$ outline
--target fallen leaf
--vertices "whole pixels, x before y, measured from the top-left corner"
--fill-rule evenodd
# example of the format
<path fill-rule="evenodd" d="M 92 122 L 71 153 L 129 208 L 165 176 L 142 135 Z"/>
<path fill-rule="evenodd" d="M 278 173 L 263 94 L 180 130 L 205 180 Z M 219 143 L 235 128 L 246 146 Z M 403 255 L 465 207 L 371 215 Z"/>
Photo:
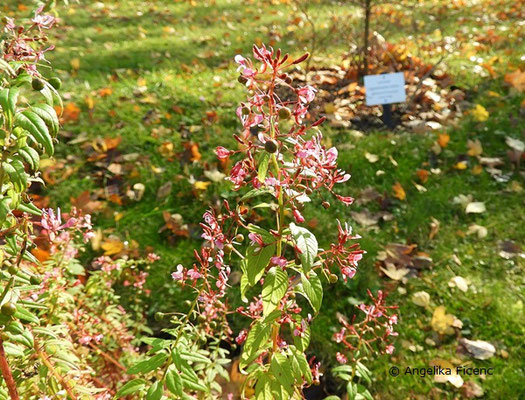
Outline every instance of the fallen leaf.
<path fill-rule="evenodd" d="M 482 202 L 471 202 L 467 204 L 466 209 L 465 208 L 466 213 L 482 213 L 486 211 L 486 208 L 484 203 Z"/>
<path fill-rule="evenodd" d="M 468 292 L 468 283 L 466 279 L 460 276 L 456 276 L 452 278 L 451 278 L 447 285 L 450 287 L 456 287 L 460 290 L 464 292 Z"/>
<path fill-rule="evenodd" d="M 473 108 L 470 112 L 474 119 L 479 122 L 483 122 L 487 120 L 489 118 L 489 114 L 487 110 L 481 105 L 477 104 L 474 109 Z"/>
<path fill-rule="evenodd" d="M 471 356 L 477 359 L 484 360 L 491 358 L 495 354 L 496 350 L 494 346 L 490 343 L 485 341 L 477 340 L 473 341 L 463 338 L 459 342 L 467 351 Z"/>
<path fill-rule="evenodd" d="M 101 242 L 101 247 L 104 251 L 104 255 L 111 256 L 111 255 L 115 255 L 123 251 L 125 246 L 123 242 L 118 239 L 106 239 L 108 240 Z"/>
<path fill-rule="evenodd" d="M 453 167 L 454 169 L 463 170 L 467 169 L 468 165 L 466 161 L 460 161 L 453 165 Z"/>
<path fill-rule="evenodd" d="M 474 140 L 475 141 L 469 140 L 467 141 L 467 145 L 468 149 L 467 154 L 470 156 L 478 156 L 482 154 L 483 150 L 481 143 L 478 139 Z"/>
<path fill-rule="evenodd" d="M 438 367 L 438 372 L 440 369 L 444 372 L 443 374 L 437 373 L 434 376 L 434 381 L 438 383 L 444 383 L 448 382 L 459 389 L 462 386 L 464 382 L 461 376 L 457 374 L 457 370 L 451 362 L 445 360 L 439 359 L 435 359 L 430 362 L 430 365 Z"/>
<path fill-rule="evenodd" d="M 443 133 L 438 135 L 438 143 L 441 148 L 445 148 L 448 144 L 450 140 L 450 136 L 447 133 Z"/>
<path fill-rule="evenodd" d="M 372 154 L 368 152 L 365 153 L 365 157 L 370 163 L 374 163 L 378 161 L 379 160 L 379 156 L 374 154 Z"/>
<path fill-rule="evenodd" d="M 172 183 L 173 182 L 169 181 L 167 182 L 161 186 L 159 188 L 157 192 L 157 199 L 161 199 L 165 198 L 171 193 L 172 187 Z"/>
<path fill-rule="evenodd" d="M 416 171 L 416 174 L 421 183 L 426 183 L 428 179 L 429 173 L 428 171 L 423 169 L 420 169 Z"/>
<path fill-rule="evenodd" d="M 477 234 L 478 238 L 482 239 L 483 238 L 487 236 L 488 232 L 487 228 L 484 227 L 476 224 L 471 224 L 468 228 L 468 229 L 466 233 L 467 235 L 476 234 Z"/>
<path fill-rule="evenodd" d="M 520 69 L 517 70 L 511 73 L 507 73 L 504 77 L 504 81 L 512 87 L 516 89 L 520 92 L 521 92 L 525 91 L 525 71 L 522 72 Z"/>
<path fill-rule="evenodd" d="M 417 305 L 421 307 L 428 307 L 430 302 L 430 296 L 427 292 L 423 291 L 418 291 L 412 295 L 412 302 Z"/>
<path fill-rule="evenodd" d="M 402 186 L 399 182 L 396 182 L 392 187 L 392 189 L 394 193 L 394 197 L 395 197 L 402 201 L 406 199 L 406 193 Z"/>
<path fill-rule="evenodd" d="M 429 238 L 431 240 L 436 236 L 439 231 L 440 227 L 440 221 L 436 219 L 433 217 L 431 217 L 430 229 Z"/>
<path fill-rule="evenodd" d="M 454 333 L 454 324 L 456 320 L 455 316 L 451 314 L 446 314 L 446 309 L 443 305 L 437 307 L 434 311 L 431 322 L 431 326 L 433 330 L 442 335 L 447 334 L 449 335 Z"/>
<path fill-rule="evenodd" d="M 384 269 L 383 267 L 380 268 L 386 276 L 393 280 L 399 281 L 409 273 L 409 269 L 405 268 L 401 268 L 397 269 L 394 265 L 390 264 L 385 267 Z"/>
<path fill-rule="evenodd" d="M 80 59 L 78 58 L 74 58 L 70 60 L 70 64 L 73 70 L 77 71 L 80 67 Z"/>
<path fill-rule="evenodd" d="M 511 148 L 519 152 L 524 152 L 525 150 L 525 143 L 520 140 L 512 138 L 513 137 L 506 137 L 506 144 Z"/>
<path fill-rule="evenodd" d="M 471 381 L 467 381 L 461 388 L 461 392 L 464 397 L 468 399 L 470 399 L 478 397 L 482 397 L 484 396 L 484 392 L 481 386 L 476 383 L 477 382 Z"/>

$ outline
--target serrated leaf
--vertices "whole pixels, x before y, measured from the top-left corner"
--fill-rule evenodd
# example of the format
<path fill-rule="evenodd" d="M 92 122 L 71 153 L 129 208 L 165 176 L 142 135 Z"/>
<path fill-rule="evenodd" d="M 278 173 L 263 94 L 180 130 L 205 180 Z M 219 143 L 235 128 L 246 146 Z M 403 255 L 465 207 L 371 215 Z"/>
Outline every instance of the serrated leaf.
<path fill-rule="evenodd" d="M 162 398 L 163 392 L 163 385 L 162 381 L 155 381 L 150 387 L 147 392 L 146 396 L 146 400 L 159 400 Z"/>
<path fill-rule="evenodd" d="M 313 267 L 314 261 L 317 256 L 318 250 L 318 243 L 316 237 L 309 231 L 306 228 L 298 226 L 291 222 L 290 227 L 290 231 L 293 238 L 295 242 L 297 247 L 301 252 L 299 255 L 302 265 L 303 270 L 307 272 Z"/>
<path fill-rule="evenodd" d="M 181 396 L 183 392 L 183 386 L 182 379 L 179 372 L 172 364 L 169 368 L 166 374 L 165 380 L 166 386 L 173 394 Z"/>
<path fill-rule="evenodd" d="M 253 326 L 250 330 L 246 339 L 241 357 L 240 367 L 243 368 L 251 362 L 258 356 L 259 352 L 263 350 L 263 346 L 268 340 L 270 336 L 271 330 L 271 324 L 269 324 L 259 320 Z"/>
<path fill-rule="evenodd" d="M 259 281 L 263 274 L 265 269 L 268 265 L 272 256 L 275 254 L 275 244 L 271 244 L 262 248 L 252 245 L 248 247 L 245 260 L 245 265 L 248 282 L 251 286 L 255 285 Z"/>
<path fill-rule="evenodd" d="M 273 375 L 290 396 L 292 395 L 294 390 L 294 379 L 291 372 L 291 366 L 289 361 L 287 357 L 279 353 L 274 353 L 271 362 L 270 369 Z"/>
<path fill-rule="evenodd" d="M 296 287 L 298 292 L 304 296 L 308 301 L 316 313 L 319 312 L 322 303 L 323 295 L 323 290 L 321 281 L 317 275 L 314 271 L 310 271 L 307 278 L 306 274 L 301 274 L 301 283 Z"/>
<path fill-rule="evenodd" d="M 266 316 L 272 311 L 276 309 L 280 301 L 284 296 L 288 288 L 288 274 L 280 268 L 276 267 L 272 267 L 265 277 L 262 291 L 263 309 L 263 315 Z"/>

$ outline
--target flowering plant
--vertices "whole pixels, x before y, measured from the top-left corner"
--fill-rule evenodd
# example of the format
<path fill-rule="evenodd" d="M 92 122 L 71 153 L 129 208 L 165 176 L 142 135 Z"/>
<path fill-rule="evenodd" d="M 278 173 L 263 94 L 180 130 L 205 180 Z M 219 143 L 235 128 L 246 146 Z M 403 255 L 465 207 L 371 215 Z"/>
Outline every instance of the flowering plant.
<path fill-rule="evenodd" d="M 184 326 L 199 327 L 207 334 L 229 341 L 230 333 L 226 317 L 229 313 L 225 296 L 231 270 L 230 261 L 238 257 L 242 276 L 240 283 L 241 298 L 248 304 L 235 310 L 252 321 L 247 328 L 242 330 L 234 341 L 243 346 L 239 367 L 246 378 L 242 389 L 243 397 L 274 399 L 303 398 L 302 389 L 320 380 L 319 363 L 307 359 L 305 353 L 310 341 L 310 322 L 320 310 L 323 296 L 322 278 L 333 284 L 338 278 L 335 272 L 339 271 L 345 281 L 353 277 L 364 252 L 355 241 L 357 237 L 346 223 L 338 223 L 337 240 L 326 249 L 320 249 L 316 237 L 302 225 L 305 221 L 302 211 L 314 192 L 319 192 L 324 208 L 330 207 L 329 200 L 323 197 L 322 189 L 347 206 L 354 200 L 337 193 L 334 187 L 347 181 L 351 176 L 337 167 L 337 149 L 323 146 L 321 133 L 318 128 L 323 119 L 311 123 L 307 121 L 308 107 L 315 97 L 316 89 L 310 86 L 295 87 L 285 70 L 307 59 L 308 53 L 294 60 L 286 53 L 263 46 L 253 48 L 254 62 L 239 55 L 235 59 L 240 73 L 239 80 L 251 94 L 236 110 L 242 125 L 242 132 L 233 136 L 239 144 L 237 151 L 218 146 L 216 153 L 220 160 L 239 159 L 232 167 L 228 179 L 236 191 L 244 191 L 235 208 L 225 201 L 222 211 L 211 210 L 204 213 L 203 236 L 205 243 L 201 251 L 195 251 L 196 263 L 191 267 L 178 266 L 171 276 L 175 281 L 196 291 L 197 296 L 188 313 L 173 321 L 180 326 L 173 332 L 175 339 L 161 347 L 148 361 L 146 372 L 160 366 L 162 370 L 177 372 L 181 378 L 170 377 L 169 373 L 164 374 L 164 383 L 171 392 L 180 396 L 203 389 L 189 382 L 192 367 L 215 363 L 209 359 L 192 359 L 185 347 L 197 341 L 184 333 Z M 267 201 L 261 201 L 252 208 L 268 209 L 276 225 L 268 229 L 251 223 L 248 203 L 266 197 Z M 304 296 L 312 310 L 303 310 L 297 295 Z M 179 380 L 177 387 L 167 379 Z"/>
<path fill-rule="evenodd" d="M 392 354 L 395 349 L 390 339 L 398 335 L 394 330 L 394 326 L 398 321 L 398 315 L 390 312 L 398 306 L 386 306 L 386 296 L 380 289 L 375 298 L 369 289 L 368 294 L 372 301 L 372 305 L 360 304 L 357 309 L 362 312 L 361 318 L 354 314 L 352 321 L 348 322 L 344 317 L 340 317 L 339 321 L 342 326 L 341 330 L 333 335 L 333 340 L 344 347 L 342 352 L 337 352 L 336 359 L 341 365 L 333 369 L 333 374 L 347 382 L 347 391 L 349 399 L 366 398 L 373 398 L 363 384 L 371 384 L 371 373 L 363 363 L 370 355 L 385 354 Z M 359 382 L 354 382 L 357 376 Z"/>
<path fill-rule="evenodd" d="M 88 274 L 76 257 L 93 234 L 90 217 L 73 210 L 67 214 L 49 209 L 41 211 L 32 201 L 28 190 L 33 182 L 44 184 L 38 173 L 41 157 L 52 157 L 59 125 L 55 106 L 62 107 L 59 94 L 60 81 L 57 77 L 45 78 L 39 70 L 45 66 L 45 52 L 53 48 L 47 44 L 46 30 L 54 25 L 55 17 L 42 14 L 46 6 L 42 6 L 21 26 L 9 17 L 3 17 L 0 32 L 0 327 L 0 399 L 47 399 L 66 396 L 73 400 L 87 397 L 102 400 L 111 398 L 121 380 L 128 379 L 124 363 L 137 357 L 133 334 L 145 330 L 136 314 L 125 313 L 111 284 L 122 279 L 122 275 L 137 265 L 149 264 L 156 259 L 152 255 L 146 260 L 100 260 Z M 146 276 L 133 273 L 135 290 L 140 290 Z"/>

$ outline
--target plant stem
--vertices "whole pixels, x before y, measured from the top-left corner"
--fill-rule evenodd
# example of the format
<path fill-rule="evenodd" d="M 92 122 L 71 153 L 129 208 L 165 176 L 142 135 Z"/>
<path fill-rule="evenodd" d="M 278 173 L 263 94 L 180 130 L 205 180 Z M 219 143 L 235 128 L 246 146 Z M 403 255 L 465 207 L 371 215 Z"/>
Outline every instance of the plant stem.
<path fill-rule="evenodd" d="M 0 369 L 8 390 L 11 400 L 19 400 L 19 397 L 15 382 L 13 377 L 8 363 L 6 357 L 2 339 L 0 336 Z"/>

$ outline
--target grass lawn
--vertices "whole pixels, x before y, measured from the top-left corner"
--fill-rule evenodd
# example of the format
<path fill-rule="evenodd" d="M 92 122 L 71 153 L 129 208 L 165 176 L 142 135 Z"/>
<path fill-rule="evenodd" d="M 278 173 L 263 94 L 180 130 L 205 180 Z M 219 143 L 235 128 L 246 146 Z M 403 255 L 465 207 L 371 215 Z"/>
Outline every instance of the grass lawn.
<path fill-rule="evenodd" d="M 508 158 L 508 138 L 525 140 L 524 94 L 505 85 L 503 76 L 525 66 L 523 11 L 515 1 L 456 1 L 422 0 L 412 8 L 407 0 L 393 7 L 376 8 L 372 24 L 388 41 L 417 43 L 429 63 L 440 58 L 429 46 L 446 36 L 454 49 L 443 61 L 456 86 L 464 89 L 471 106 L 481 105 L 489 112 L 486 120 L 468 112 L 460 120 L 442 130 L 417 133 L 401 129 L 363 132 L 327 127 L 323 129 L 326 139 L 339 149 L 340 166 L 353 174 L 345 192 L 359 200 L 365 188 L 372 187 L 387 201 L 392 220 L 366 227 L 352 221 L 351 212 L 381 211 L 379 202 L 359 203 L 347 208 L 337 204 L 322 213 L 315 207 L 305 208 L 306 220 L 319 231 L 335 237 L 336 218 L 352 223 L 367 254 L 356 277 L 348 285 L 340 281 L 326 292 L 322 314 L 314 321 L 311 352 L 325 364 L 328 377 L 337 349 L 330 339 L 336 328 L 337 312 L 351 317 L 356 303 L 366 300 L 366 288 L 387 290 L 392 302 L 401 306 L 395 355 L 369 361 L 375 378 L 370 390 L 377 399 L 468 397 L 465 385 L 461 390 L 448 383 L 436 383 L 432 378 L 403 374 L 406 367 L 428 367 L 433 359 L 495 369 L 492 377 L 463 376 L 464 380 L 479 383 L 488 399 L 524 397 L 524 257 L 513 253 L 507 258 L 502 257 L 501 246 L 504 241 L 525 245 L 524 168 Z M 56 31 L 57 48 L 50 56 L 64 85 L 66 112 L 62 139 L 55 162 L 49 162 L 49 177 L 54 181 L 43 192 L 52 200 L 51 205 L 69 209 L 72 199 L 87 191 L 97 203 L 76 202 L 95 209 L 94 218 L 103 246 L 111 236 L 143 250 L 151 248 L 162 258 L 149 273 L 149 315 L 153 329 L 162 328 L 151 318 L 156 311 L 172 311 L 180 308 L 185 296 L 168 278 L 178 263 L 191 264 L 193 249 L 200 246 L 198 224 L 205 209 L 225 199 L 239 198 L 214 170 L 222 171 L 213 152 L 217 145 L 234 146 L 232 135 L 240 126 L 235 114 L 236 105 L 245 98 L 244 88 L 236 80 L 235 53 L 249 54 L 252 43 L 266 42 L 297 54 L 311 45 L 311 31 L 302 14 L 293 8 L 293 1 L 159 1 L 117 0 L 101 2 L 84 2 L 58 7 L 62 23 Z M 351 41 L 360 36 L 360 10 L 336 1 L 311 1 L 308 7 L 321 42 L 311 65 L 339 64 Z M 390 243 L 414 244 L 433 261 L 417 272 L 397 281 L 382 274 L 376 255 Z M 493 343 L 497 354 L 484 362 L 457 352 L 460 337 Z M 433 311 L 441 305 L 463 323 L 452 335 L 439 335 L 432 328 Z M 468 156 L 468 141 L 480 140 L 483 157 L 501 158 L 502 179 L 495 179 L 475 156 Z M 168 229 L 158 232 L 165 224 L 163 213 L 180 215 L 187 226 L 187 236 L 178 236 Z M 465 213 L 465 207 L 452 200 L 459 195 L 472 196 L 472 201 L 485 203 L 485 213 Z M 470 281 L 466 293 L 448 284 L 456 275 Z M 447 132 L 450 140 L 438 155 L 433 151 L 438 135 Z M 428 292 L 430 301 L 424 307 L 413 303 L 413 293 Z M 125 194 L 136 189 L 144 184 L 144 194 L 138 202 Z M 395 198 L 392 186 L 398 182 L 404 188 L 406 199 Z M 487 228 L 487 235 L 467 234 L 472 224 Z M 122 139 L 115 149 L 101 149 L 111 138 Z M 423 184 L 415 174 L 420 168 L 431 172 Z M 403 370 L 396 379 L 388 374 L 392 364 Z M 379 156 L 373 164 L 366 158 L 367 153 Z M 334 20 L 344 29 L 332 31 Z M 96 246 L 91 256 L 105 251 Z M 241 321 L 233 320 L 233 326 L 239 329 Z"/>

